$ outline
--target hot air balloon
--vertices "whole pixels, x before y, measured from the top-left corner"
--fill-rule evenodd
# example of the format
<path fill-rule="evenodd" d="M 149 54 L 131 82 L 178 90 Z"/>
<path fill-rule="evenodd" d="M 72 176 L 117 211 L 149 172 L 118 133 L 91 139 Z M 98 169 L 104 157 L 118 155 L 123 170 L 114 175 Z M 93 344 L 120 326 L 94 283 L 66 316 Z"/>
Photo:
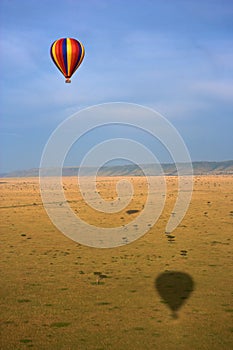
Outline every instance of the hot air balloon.
<path fill-rule="evenodd" d="M 66 78 L 65 82 L 69 83 L 71 82 L 70 78 L 78 68 L 82 62 L 85 52 L 84 46 L 78 40 L 71 38 L 63 38 L 56 40 L 51 46 L 50 53 L 53 61 L 57 67 Z"/>

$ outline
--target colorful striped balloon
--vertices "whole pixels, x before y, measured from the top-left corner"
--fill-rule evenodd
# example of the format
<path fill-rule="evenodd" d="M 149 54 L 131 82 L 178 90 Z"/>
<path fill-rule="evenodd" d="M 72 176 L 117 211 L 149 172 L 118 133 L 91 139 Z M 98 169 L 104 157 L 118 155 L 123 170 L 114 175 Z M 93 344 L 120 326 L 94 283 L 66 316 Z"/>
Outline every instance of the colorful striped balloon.
<path fill-rule="evenodd" d="M 51 46 L 50 53 L 53 61 L 57 67 L 66 78 L 66 84 L 71 82 L 70 78 L 78 68 L 82 62 L 84 57 L 85 51 L 84 47 L 82 43 L 75 39 L 71 38 L 62 38 L 55 41 Z"/>

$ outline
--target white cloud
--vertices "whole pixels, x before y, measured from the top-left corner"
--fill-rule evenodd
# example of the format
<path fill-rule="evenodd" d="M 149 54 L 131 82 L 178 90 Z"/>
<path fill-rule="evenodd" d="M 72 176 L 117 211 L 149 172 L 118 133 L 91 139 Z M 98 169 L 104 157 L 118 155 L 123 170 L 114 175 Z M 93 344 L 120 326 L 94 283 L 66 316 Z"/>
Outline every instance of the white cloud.
<path fill-rule="evenodd" d="M 231 103 L 232 103 L 233 95 L 233 80 L 201 80 L 203 81 L 199 81 L 192 84 L 192 88 L 193 92 L 198 93 L 198 94 L 203 96 L 204 97 L 227 101 Z"/>
<path fill-rule="evenodd" d="M 40 51 L 40 46 L 37 40 L 37 34 L 34 38 L 34 33 L 27 33 L 18 31 L 16 32 L 3 32 L 1 36 L 0 45 L 2 54 L 1 57 L 1 63 L 4 67 L 5 74 L 3 74 L 7 76 L 9 74 L 17 77 L 18 74 L 28 73 L 29 75 L 32 70 L 38 69 L 39 65 L 37 57 Z M 38 43 L 35 45 L 36 41 Z"/>

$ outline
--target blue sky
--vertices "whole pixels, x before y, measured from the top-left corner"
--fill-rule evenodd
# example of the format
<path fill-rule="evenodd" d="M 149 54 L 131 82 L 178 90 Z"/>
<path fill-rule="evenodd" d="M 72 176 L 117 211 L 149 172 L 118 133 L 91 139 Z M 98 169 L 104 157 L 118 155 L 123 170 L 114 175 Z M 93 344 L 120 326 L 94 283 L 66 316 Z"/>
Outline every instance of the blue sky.
<path fill-rule="evenodd" d="M 177 129 L 184 139 L 193 160 L 222 160 L 233 159 L 233 13 L 233 2 L 229 0 L 165 0 L 88 0 L 84 1 L 72 0 L 10 0 L 2 0 L 0 6 L 0 30 L 1 94 L 0 98 L 1 128 L 1 172 L 35 167 L 39 167 L 42 150 L 51 133 L 59 124 L 76 111 L 95 104 L 118 101 L 136 103 L 153 108 L 165 116 Z M 50 58 L 49 51 L 51 43 L 60 37 L 73 37 L 79 39 L 85 46 L 86 54 L 80 69 L 75 73 L 71 84 L 65 84 L 63 76 L 56 68 Z"/>

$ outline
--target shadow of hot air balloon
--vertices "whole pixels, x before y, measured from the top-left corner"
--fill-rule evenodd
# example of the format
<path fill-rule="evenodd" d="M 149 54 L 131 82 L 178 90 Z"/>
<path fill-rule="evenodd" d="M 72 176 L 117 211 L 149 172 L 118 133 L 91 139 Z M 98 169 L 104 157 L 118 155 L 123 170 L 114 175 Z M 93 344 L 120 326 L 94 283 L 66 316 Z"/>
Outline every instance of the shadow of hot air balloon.
<path fill-rule="evenodd" d="M 169 306 L 172 311 L 172 316 L 174 319 L 178 318 L 177 312 L 184 303 L 194 289 L 194 282 L 192 278 L 189 274 L 183 272 L 175 271 L 169 271 L 162 273 L 156 278 L 155 282 L 155 286 L 159 294 L 167 305 Z"/>

